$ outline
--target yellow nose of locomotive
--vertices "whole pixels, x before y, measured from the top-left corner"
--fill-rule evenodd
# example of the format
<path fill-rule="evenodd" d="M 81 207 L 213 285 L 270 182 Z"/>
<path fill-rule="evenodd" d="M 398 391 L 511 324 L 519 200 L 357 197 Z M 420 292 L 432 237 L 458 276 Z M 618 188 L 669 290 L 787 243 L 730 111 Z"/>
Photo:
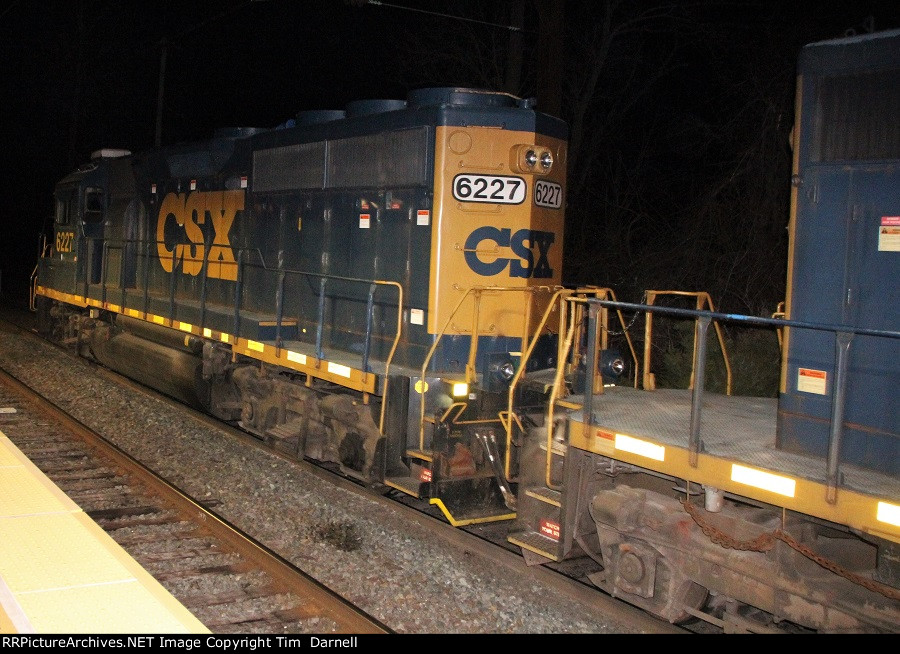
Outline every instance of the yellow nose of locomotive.
<path fill-rule="evenodd" d="M 547 293 L 533 293 L 535 289 L 561 285 L 564 214 L 565 142 L 542 135 L 487 127 L 439 127 L 436 135 L 435 192 L 428 332 L 467 335 L 477 331 L 480 336 L 524 337 L 544 308 Z M 523 319 L 523 307 L 531 302 L 529 325 Z"/>

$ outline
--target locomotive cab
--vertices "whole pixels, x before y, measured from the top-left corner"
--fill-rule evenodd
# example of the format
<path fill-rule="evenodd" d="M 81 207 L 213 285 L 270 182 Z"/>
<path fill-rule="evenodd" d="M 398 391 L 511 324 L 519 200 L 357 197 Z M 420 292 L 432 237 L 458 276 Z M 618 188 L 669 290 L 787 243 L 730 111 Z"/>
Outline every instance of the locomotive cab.
<path fill-rule="evenodd" d="M 38 264 L 44 266 L 39 275 L 42 280 L 50 282 L 51 287 L 72 295 L 83 294 L 85 284 L 99 284 L 103 276 L 104 256 L 104 244 L 108 227 L 107 215 L 110 205 L 109 183 L 110 169 L 110 160 L 129 156 L 129 151 L 104 149 L 94 153 L 91 162 L 84 165 L 58 183 L 54 192 L 54 217 L 48 255 Z"/>

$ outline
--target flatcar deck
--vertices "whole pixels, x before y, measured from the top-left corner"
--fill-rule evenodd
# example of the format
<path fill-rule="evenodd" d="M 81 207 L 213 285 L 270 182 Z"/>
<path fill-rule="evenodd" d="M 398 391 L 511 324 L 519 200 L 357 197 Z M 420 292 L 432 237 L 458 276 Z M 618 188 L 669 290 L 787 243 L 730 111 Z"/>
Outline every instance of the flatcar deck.
<path fill-rule="evenodd" d="M 211 633 L 208 629 L 146 571 L 48 478 L 0 431 L 0 633 Z"/>
<path fill-rule="evenodd" d="M 735 397 L 705 392 L 701 412 L 700 438 L 703 446 L 694 465 L 690 464 L 689 445 L 692 391 L 672 389 L 647 391 L 624 387 L 609 387 L 592 399 L 593 421 L 589 428 L 585 428 L 581 411 L 573 408 L 570 441 L 574 446 L 670 474 L 676 469 L 684 479 L 762 501 L 774 503 L 844 524 L 900 542 L 900 481 L 887 475 L 846 464 L 841 465 L 841 481 L 833 502 L 827 499 L 825 463 L 822 459 L 775 449 L 777 400 L 771 398 Z M 583 396 L 571 396 L 565 399 L 567 407 L 583 403 Z"/>

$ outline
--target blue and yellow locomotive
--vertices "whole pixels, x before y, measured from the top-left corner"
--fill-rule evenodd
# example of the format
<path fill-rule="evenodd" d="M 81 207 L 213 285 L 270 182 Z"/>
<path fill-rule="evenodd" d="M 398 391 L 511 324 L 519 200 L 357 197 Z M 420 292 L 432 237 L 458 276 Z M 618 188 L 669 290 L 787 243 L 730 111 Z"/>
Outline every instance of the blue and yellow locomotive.
<path fill-rule="evenodd" d="M 338 466 L 346 474 L 434 500 L 455 524 L 511 516 L 495 464 L 507 453 L 501 416 L 506 407 L 505 391 L 523 345 L 561 280 L 567 126 L 507 94 L 460 88 L 427 88 L 411 92 L 406 100 L 360 100 L 339 111 L 307 111 L 277 129 L 221 129 L 212 140 L 139 154 L 104 149 L 57 185 L 53 244 L 38 268 L 34 291 L 44 326 L 75 342 L 81 353 L 220 418 L 232 421 L 283 450 Z M 549 368 L 555 355 L 549 331 L 531 365 Z"/>

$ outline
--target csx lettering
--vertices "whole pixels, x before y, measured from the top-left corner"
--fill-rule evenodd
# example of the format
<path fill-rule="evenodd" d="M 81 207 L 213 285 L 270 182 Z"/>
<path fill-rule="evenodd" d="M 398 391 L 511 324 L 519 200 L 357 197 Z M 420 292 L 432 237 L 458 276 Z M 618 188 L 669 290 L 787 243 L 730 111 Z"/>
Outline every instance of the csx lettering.
<path fill-rule="evenodd" d="M 71 252 L 73 247 L 74 233 L 72 232 L 56 232 L 55 247 L 56 251 L 60 253 L 65 252 Z"/>
<path fill-rule="evenodd" d="M 240 190 L 181 193 L 167 193 L 159 210 L 157 226 L 157 245 L 160 264 L 166 272 L 173 272 L 174 267 L 181 263 L 183 273 L 195 276 L 201 272 L 205 255 L 206 241 L 204 233 L 200 226 L 206 224 L 208 214 L 213 230 L 213 236 L 208 255 L 208 277 L 229 280 L 237 280 L 237 266 L 229 238 L 229 233 L 237 213 L 244 208 L 244 190 Z M 182 241 L 187 239 L 188 243 L 177 243 L 170 250 L 165 240 L 166 227 L 171 218 L 182 230 L 184 237 L 176 239 Z"/>
<path fill-rule="evenodd" d="M 555 234 L 551 232 L 523 229 L 514 232 L 509 228 L 502 229 L 490 226 L 483 226 L 473 231 L 466 240 L 464 254 L 467 265 L 477 274 L 484 276 L 493 276 L 499 274 L 509 266 L 509 276 L 525 278 L 551 278 L 554 272 L 548 261 L 548 252 L 555 239 Z M 491 261 L 486 261 L 481 258 L 486 252 L 478 249 L 483 243 L 492 241 L 499 248 L 510 248 L 518 258 L 498 257 Z M 537 247 L 537 258 L 532 250 Z"/>

